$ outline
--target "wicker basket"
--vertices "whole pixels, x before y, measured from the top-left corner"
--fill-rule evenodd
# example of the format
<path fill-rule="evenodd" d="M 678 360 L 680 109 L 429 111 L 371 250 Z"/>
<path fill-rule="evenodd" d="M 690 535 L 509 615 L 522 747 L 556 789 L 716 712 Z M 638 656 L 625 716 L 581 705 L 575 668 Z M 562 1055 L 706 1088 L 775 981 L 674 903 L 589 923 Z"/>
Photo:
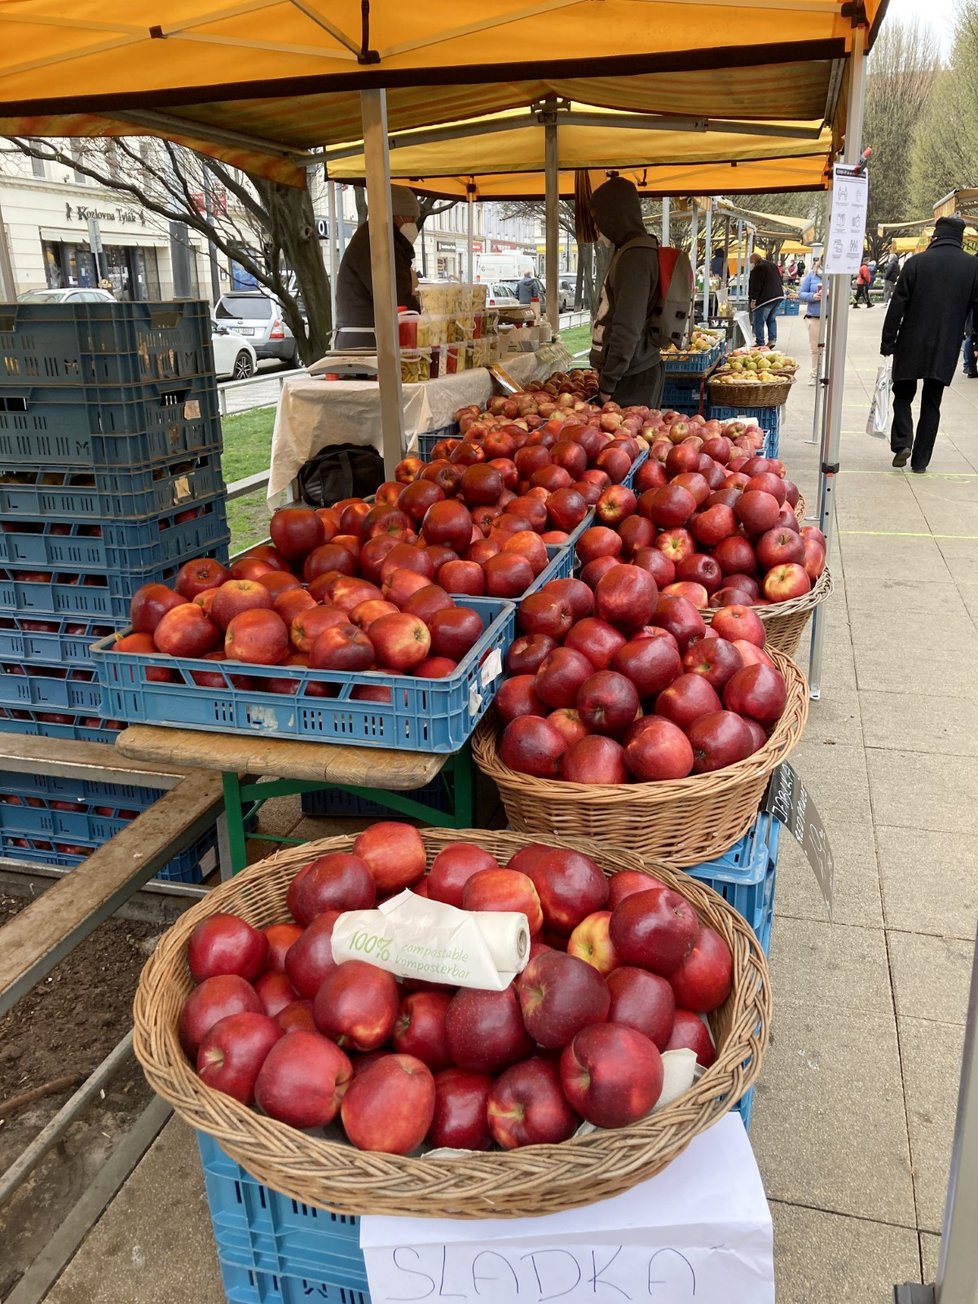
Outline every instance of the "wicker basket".
<path fill-rule="evenodd" d="M 802 596 L 767 606 L 760 606 L 755 609 L 765 628 L 768 650 L 774 649 L 792 658 L 799 647 L 805 629 L 815 607 L 829 597 L 833 590 L 833 582 L 827 567 L 810 591 Z M 715 611 L 711 610 L 701 612 L 706 622 L 711 622 Z"/>
<path fill-rule="evenodd" d="M 801 736 L 808 714 L 808 686 L 802 673 L 790 658 L 775 651 L 774 658 L 785 677 L 789 693 L 786 707 L 767 743 L 752 756 L 724 769 L 679 780 L 615 785 L 591 785 L 537 778 L 514 771 L 501 762 L 497 744 L 498 722 L 491 712 L 473 734 L 472 755 L 480 769 L 497 784 L 510 826 L 518 831 L 575 838 L 632 850 L 642 856 L 682 866 L 693 866 L 724 852 L 744 834 L 754 820 L 771 772 L 791 752 Z"/>
<path fill-rule="evenodd" d="M 168 930 L 141 975 L 134 1006 L 134 1050 L 152 1087 L 194 1128 L 208 1133 L 258 1181 L 301 1202 L 342 1213 L 467 1218 L 536 1216 L 586 1204 L 615 1195 L 656 1174 L 745 1094 L 759 1074 L 768 1036 L 770 997 L 765 959 L 757 939 L 742 917 L 710 888 L 664 865 L 645 865 L 637 855 L 620 850 L 601 850 L 599 860 L 608 875 L 623 869 L 646 869 L 689 899 L 703 921 L 721 933 L 733 951 L 735 981 L 729 1000 L 710 1017 L 717 1046 L 717 1060 L 685 1094 L 637 1124 L 612 1131 L 600 1131 L 556 1145 L 539 1145 L 508 1152 L 469 1153 L 414 1158 L 359 1151 L 343 1141 L 321 1139 L 273 1120 L 202 1084 L 183 1053 L 177 1033 L 180 1008 L 193 985 L 186 961 L 187 939 L 198 921 L 220 911 L 235 912 L 259 927 L 286 919 L 286 888 L 299 867 L 318 855 L 351 848 L 353 838 L 332 838 L 277 853 L 215 889 Z M 528 840 L 513 833 L 423 829 L 429 861 L 449 842 L 473 841 L 506 863 Z M 594 855 L 594 847 L 545 839 L 552 845 L 572 846 Z"/>
<path fill-rule="evenodd" d="M 800 492 L 797 502 L 793 510 L 800 525 L 804 522 L 807 509 L 807 504 L 803 495 Z"/>
<path fill-rule="evenodd" d="M 761 384 L 751 384 L 739 382 L 718 384 L 712 381 L 709 385 L 711 401 L 716 405 L 730 407 L 779 407 L 787 401 L 792 383 L 789 377 L 780 381 Z"/>

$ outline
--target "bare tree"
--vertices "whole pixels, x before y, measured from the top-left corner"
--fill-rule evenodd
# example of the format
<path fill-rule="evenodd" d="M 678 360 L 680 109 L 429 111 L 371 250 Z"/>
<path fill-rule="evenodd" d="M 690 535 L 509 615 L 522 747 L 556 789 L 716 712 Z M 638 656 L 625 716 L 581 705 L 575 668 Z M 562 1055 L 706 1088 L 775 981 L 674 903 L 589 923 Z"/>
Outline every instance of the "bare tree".
<path fill-rule="evenodd" d="M 867 241 L 872 257 L 880 259 L 891 237 L 877 234 L 878 224 L 905 221 L 928 215 L 916 208 L 911 191 L 911 159 L 915 134 L 928 105 L 937 99 L 936 89 L 939 66 L 939 46 L 933 31 L 916 22 L 883 24 L 869 61 L 863 139 L 873 151 L 869 167 L 869 200 L 867 220 Z"/>
<path fill-rule="evenodd" d="M 959 11 L 955 39 L 948 68 L 938 73 L 931 98 L 923 109 L 911 148 L 910 187 L 913 209 L 921 218 L 931 215 L 933 204 L 954 189 L 978 186 L 978 0 L 966 0 Z"/>
<path fill-rule="evenodd" d="M 122 194 L 163 219 L 182 222 L 247 271 L 255 281 L 279 301 L 286 322 L 295 337 L 300 358 L 308 363 L 328 352 L 332 325 L 330 291 L 309 190 L 288 186 L 230 168 L 218 161 L 164 141 L 129 138 L 67 142 L 18 139 L 8 140 L 4 153 L 16 152 L 67 167 L 106 188 Z M 214 202 L 204 201 L 208 188 Z"/>

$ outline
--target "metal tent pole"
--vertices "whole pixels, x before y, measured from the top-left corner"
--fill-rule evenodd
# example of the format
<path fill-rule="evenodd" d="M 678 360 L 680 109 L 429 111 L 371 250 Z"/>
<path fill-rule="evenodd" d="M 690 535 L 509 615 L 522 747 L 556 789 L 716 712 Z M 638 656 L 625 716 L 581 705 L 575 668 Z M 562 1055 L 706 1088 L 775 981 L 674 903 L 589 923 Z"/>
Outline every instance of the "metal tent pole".
<path fill-rule="evenodd" d="M 692 266 L 694 285 L 694 309 L 695 307 L 695 281 L 698 262 L 697 256 L 698 244 L 698 206 L 695 196 L 691 200 L 691 214 L 690 261 Z"/>
<path fill-rule="evenodd" d="M 547 116 L 545 127 L 545 170 L 546 192 L 545 214 L 546 274 L 546 308 L 548 319 L 555 332 L 559 326 L 559 206 L 560 202 L 559 185 L 558 131 L 555 113 L 552 109 Z"/>
<path fill-rule="evenodd" d="M 670 242 L 670 199 L 665 196 L 662 200 L 662 246 L 668 246 Z"/>
<path fill-rule="evenodd" d="M 338 235 L 336 195 L 336 186 L 334 181 L 330 179 L 327 184 L 328 223 L 329 227 L 328 246 L 328 255 L 332 320 L 335 330 L 336 318 L 336 283 L 338 271 Z"/>
<path fill-rule="evenodd" d="M 469 284 L 474 283 L 474 227 L 476 187 L 474 182 L 470 181 L 467 185 L 467 239 L 466 262 L 466 279 Z"/>
<path fill-rule="evenodd" d="M 704 322 L 708 322 L 710 315 L 709 309 L 710 297 L 710 267 L 712 256 L 712 247 L 713 203 L 712 198 L 708 198 L 707 203 L 704 232 L 704 278 L 703 301 L 703 316 Z"/>
<path fill-rule="evenodd" d="M 826 381 L 826 341 L 828 336 L 833 308 L 832 288 L 828 278 L 823 278 L 823 294 L 819 322 L 819 334 L 816 373 L 816 388 L 813 418 L 812 437 L 805 442 L 813 445 L 820 443 L 823 427 L 825 406 L 824 401 Z M 817 519 L 817 512 L 808 513 L 811 520 Z"/>
<path fill-rule="evenodd" d="M 387 478 L 393 481 L 395 468 L 403 456 L 403 416 L 393 249 L 393 224 L 391 208 L 386 92 L 381 90 L 362 90 L 361 96 L 367 195 L 369 217 L 371 270 L 384 462 Z"/>
<path fill-rule="evenodd" d="M 843 274 L 826 278 L 830 283 L 830 317 L 827 340 L 825 403 L 822 437 L 818 501 L 819 526 L 826 537 L 826 556 L 830 557 L 834 519 L 834 486 L 840 463 L 841 426 L 848 327 L 848 315 L 844 308 L 847 298 L 849 278 Z M 854 166 L 861 159 L 866 85 L 866 29 L 858 26 L 853 31 L 853 44 L 849 62 L 848 115 L 845 138 L 844 163 Z M 809 673 L 810 695 L 815 700 L 819 699 L 824 635 L 824 618 L 817 606 L 813 613 Z"/>
<path fill-rule="evenodd" d="M 937 1304 L 974 1304 L 978 1279 L 978 1242 L 974 1233 L 978 1224 L 978 945 L 973 967 L 960 1088 L 936 1287 Z"/>

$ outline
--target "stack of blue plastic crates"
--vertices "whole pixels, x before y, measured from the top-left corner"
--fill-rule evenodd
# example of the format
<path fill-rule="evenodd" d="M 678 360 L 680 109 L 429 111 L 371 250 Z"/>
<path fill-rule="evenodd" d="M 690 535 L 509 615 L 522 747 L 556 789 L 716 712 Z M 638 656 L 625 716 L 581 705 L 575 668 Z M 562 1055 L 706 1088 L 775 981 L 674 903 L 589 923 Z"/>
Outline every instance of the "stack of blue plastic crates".
<path fill-rule="evenodd" d="M 91 644 L 127 624 L 131 596 L 144 583 L 171 580 L 182 563 L 205 554 L 227 559 L 229 542 L 221 465 L 221 432 L 211 346 L 209 309 L 205 303 L 0 304 L 0 731 L 109 742 L 121 726 L 104 718 L 102 696 L 89 652 Z M 40 826 L 33 831 L 40 847 L 16 845 L 19 856 L 63 863 L 44 844 L 55 845 Z M 62 845 L 90 846 L 103 839 L 81 820 L 75 837 L 63 836 Z M 138 802 L 122 805 L 139 810 L 154 799 L 138 789 Z M 14 834 L 22 844 L 29 831 Z"/>
<path fill-rule="evenodd" d="M 761 812 L 748 832 L 733 847 L 716 859 L 685 870 L 689 874 L 710 886 L 741 914 L 752 927 L 766 955 L 769 953 L 773 918 L 780 825 L 769 813 Z M 749 1128 L 754 1093 L 752 1088 L 737 1105 L 745 1126 Z"/>

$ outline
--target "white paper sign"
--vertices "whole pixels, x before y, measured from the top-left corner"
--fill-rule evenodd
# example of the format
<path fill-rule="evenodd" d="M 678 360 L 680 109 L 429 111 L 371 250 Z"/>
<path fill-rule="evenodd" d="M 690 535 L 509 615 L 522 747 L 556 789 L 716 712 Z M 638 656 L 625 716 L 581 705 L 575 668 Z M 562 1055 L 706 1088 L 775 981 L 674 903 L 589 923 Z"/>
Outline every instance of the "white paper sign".
<path fill-rule="evenodd" d="M 758 1169 L 739 1115 L 727 1114 L 656 1177 L 619 1196 L 584 1208 L 544 1217 L 513 1220 L 437 1220 L 364 1216 L 359 1227 L 372 1304 L 410 1304 L 414 1301 L 465 1304 L 538 1304 L 559 1299 L 564 1304 L 625 1304 L 633 1300 L 659 1304 L 774 1304 L 772 1225 Z"/>
<path fill-rule="evenodd" d="M 833 170 L 833 188 L 829 231 L 825 244 L 824 273 L 851 275 L 857 272 L 863 259 L 868 200 L 868 179 L 865 173 L 854 175 L 850 167 L 837 164 Z"/>

